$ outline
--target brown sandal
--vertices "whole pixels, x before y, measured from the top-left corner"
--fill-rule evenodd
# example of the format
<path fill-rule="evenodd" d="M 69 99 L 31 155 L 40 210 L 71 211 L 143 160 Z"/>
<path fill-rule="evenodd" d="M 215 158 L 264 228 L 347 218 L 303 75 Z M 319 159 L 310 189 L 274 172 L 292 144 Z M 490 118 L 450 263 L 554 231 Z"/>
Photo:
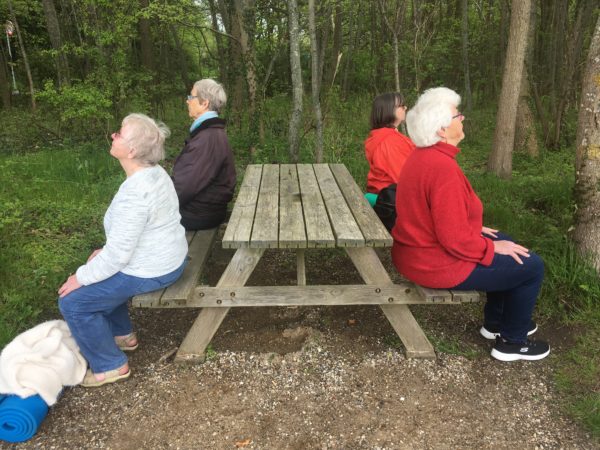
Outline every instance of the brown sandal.
<path fill-rule="evenodd" d="M 84 378 L 80 384 L 83 387 L 98 387 L 107 384 L 117 382 L 117 381 L 127 379 L 131 374 L 130 370 L 123 374 L 119 374 L 120 368 L 118 369 L 110 370 L 103 373 L 105 378 L 102 380 L 97 380 L 93 372 L 89 368 L 84 377 Z"/>
<path fill-rule="evenodd" d="M 114 339 L 119 348 L 123 351 L 132 351 L 138 348 L 139 345 L 136 334 L 137 333 L 133 332 L 125 336 L 119 337 L 116 336 Z"/>

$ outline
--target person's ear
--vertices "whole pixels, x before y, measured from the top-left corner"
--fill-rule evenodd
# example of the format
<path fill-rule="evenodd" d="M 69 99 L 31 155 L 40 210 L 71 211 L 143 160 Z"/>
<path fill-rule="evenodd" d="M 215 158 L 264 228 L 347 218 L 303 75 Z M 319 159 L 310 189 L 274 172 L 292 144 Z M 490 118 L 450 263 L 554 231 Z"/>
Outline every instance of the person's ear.
<path fill-rule="evenodd" d="M 437 135 L 443 139 L 447 138 L 446 137 L 446 134 L 445 127 L 441 127 L 436 133 Z"/>

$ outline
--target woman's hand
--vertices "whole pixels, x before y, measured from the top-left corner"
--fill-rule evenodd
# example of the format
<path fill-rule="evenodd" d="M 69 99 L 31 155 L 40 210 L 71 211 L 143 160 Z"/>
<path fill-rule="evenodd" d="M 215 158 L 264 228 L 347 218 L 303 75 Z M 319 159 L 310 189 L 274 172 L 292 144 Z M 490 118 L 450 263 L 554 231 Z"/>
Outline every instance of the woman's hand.
<path fill-rule="evenodd" d="M 71 275 L 61 287 L 59 288 L 58 293 L 61 298 L 67 295 L 73 291 L 81 287 L 82 286 L 78 281 L 76 277 L 76 275 Z"/>
<path fill-rule="evenodd" d="M 519 256 L 529 257 L 529 250 L 522 246 L 511 241 L 505 240 L 498 241 L 493 241 L 494 245 L 494 252 L 499 254 L 511 256 L 518 264 L 524 264 Z"/>
<path fill-rule="evenodd" d="M 483 226 L 482 229 L 481 233 L 496 238 L 498 230 Z"/>
<path fill-rule="evenodd" d="M 88 258 L 87 261 L 88 262 L 90 261 L 100 253 L 103 249 L 101 248 L 102 249 L 98 249 L 94 250 Z"/>

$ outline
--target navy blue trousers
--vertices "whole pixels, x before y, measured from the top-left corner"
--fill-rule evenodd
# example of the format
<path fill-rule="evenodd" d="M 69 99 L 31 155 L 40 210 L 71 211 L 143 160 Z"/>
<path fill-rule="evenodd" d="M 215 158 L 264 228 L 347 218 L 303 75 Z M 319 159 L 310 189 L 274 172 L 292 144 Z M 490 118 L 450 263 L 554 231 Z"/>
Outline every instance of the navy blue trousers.
<path fill-rule="evenodd" d="M 527 333 L 536 301 L 540 291 L 544 275 L 544 264 L 542 260 L 537 254 L 530 252 L 529 258 L 521 257 L 523 264 L 518 264 L 511 256 L 495 254 L 490 266 L 477 265 L 473 271 L 465 281 L 452 288 L 458 290 L 475 290 L 487 292 L 487 300 L 484 310 L 484 325 L 492 327 L 499 327 L 501 336 L 509 342 L 524 342 L 527 338 Z M 512 240 L 510 237 L 498 232 L 498 237 L 492 240 Z"/>

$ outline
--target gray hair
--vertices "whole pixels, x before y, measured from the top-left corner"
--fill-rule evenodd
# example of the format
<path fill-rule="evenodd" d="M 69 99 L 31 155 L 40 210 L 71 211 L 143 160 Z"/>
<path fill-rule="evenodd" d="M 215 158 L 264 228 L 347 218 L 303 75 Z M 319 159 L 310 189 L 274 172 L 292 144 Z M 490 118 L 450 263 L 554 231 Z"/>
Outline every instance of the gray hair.
<path fill-rule="evenodd" d="M 225 106 L 227 99 L 226 94 L 222 85 L 214 80 L 209 78 L 195 81 L 193 89 L 200 100 L 208 100 L 209 104 L 209 109 L 220 113 L 221 109 Z"/>
<path fill-rule="evenodd" d="M 164 144 L 166 138 L 170 136 L 170 129 L 163 123 L 155 120 L 143 114 L 135 113 L 131 113 L 124 118 L 122 122 L 122 127 L 127 125 L 130 130 L 130 136 L 127 137 L 127 141 L 131 147 L 135 150 L 135 159 L 142 164 L 146 166 L 152 166 L 156 164 L 165 157 Z"/>
<path fill-rule="evenodd" d="M 418 99 L 414 107 L 407 113 L 406 120 L 407 130 L 410 137 L 417 147 L 427 147 L 433 145 L 442 139 L 437 133 L 440 129 L 449 126 L 452 120 L 452 107 L 458 107 L 461 100 L 460 96 L 454 91 L 445 87 L 427 89 Z"/>

